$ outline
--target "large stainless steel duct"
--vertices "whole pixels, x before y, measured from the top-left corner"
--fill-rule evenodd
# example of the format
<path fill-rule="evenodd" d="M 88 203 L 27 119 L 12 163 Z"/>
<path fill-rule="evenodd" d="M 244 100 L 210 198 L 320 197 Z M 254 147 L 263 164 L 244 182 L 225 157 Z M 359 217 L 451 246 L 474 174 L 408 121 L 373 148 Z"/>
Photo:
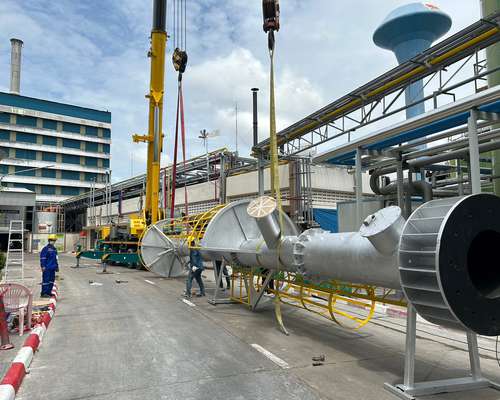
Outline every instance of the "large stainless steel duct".
<path fill-rule="evenodd" d="M 10 92 L 14 94 L 20 94 L 21 65 L 21 58 L 23 42 L 22 40 L 14 38 L 10 39 L 11 43 L 11 71 L 10 88 Z"/>
<path fill-rule="evenodd" d="M 277 269 L 300 273 L 310 280 L 337 280 L 403 290 L 410 301 L 424 318 L 447 327 L 472 331 L 491 336 L 500 334 L 500 289 L 500 271 L 494 268 L 496 244 L 500 239 L 500 198 L 488 193 L 429 201 L 418 208 L 405 222 L 398 207 L 389 207 L 367 217 L 358 232 L 332 233 L 317 229 L 310 229 L 299 235 L 292 221 L 284 214 L 280 217 L 271 200 L 261 199 L 231 203 L 218 212 L 207 226 L 200 248 L 205 259 L 223 260 L 234 266 Z M 142 240 L 150 243 L 160 256 L 170 254 L 186 256 L 186 247 L 163 238 L 157 239 L 162 226 L 151 226 Z M 277 247 L 275 243 L 276 225 L 281 217 L 282 222 Z M 158 256 L 152 256 L 153 264 L 159 265 Z"/>

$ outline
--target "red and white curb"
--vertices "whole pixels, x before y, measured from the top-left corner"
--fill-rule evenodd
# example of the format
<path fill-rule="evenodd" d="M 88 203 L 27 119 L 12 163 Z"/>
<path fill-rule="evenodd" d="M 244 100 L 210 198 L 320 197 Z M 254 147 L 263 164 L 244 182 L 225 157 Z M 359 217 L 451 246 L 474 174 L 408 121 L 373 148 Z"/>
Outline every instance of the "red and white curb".
<path fill-rule="evenodd" d="M 52 296 L 49 301 L 49 309 L 42 317 L 42 322 L 35 326 L 12 362 L 10 367 L 4 376 L 0 383 L 0 400 L 13 400 L 15 397 L 25 376 L 29 371 L 29 367 L 36 351 L 40 347 L 44 335 L 54 315 L 58 296 L 58 291 L 55 283 L 52 292 Z"/>

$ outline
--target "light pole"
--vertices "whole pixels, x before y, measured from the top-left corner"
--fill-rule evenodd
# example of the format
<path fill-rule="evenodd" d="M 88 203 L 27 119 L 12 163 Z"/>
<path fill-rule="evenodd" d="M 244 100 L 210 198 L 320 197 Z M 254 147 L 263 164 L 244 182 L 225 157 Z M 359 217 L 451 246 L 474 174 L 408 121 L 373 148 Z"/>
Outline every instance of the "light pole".
<path fill-rule="evenodd" d="M 204 141 L 204 142 L 206 154 L 206 164 L 207 178 L 207 182 L 211 181 L 210 180 L 209 165 L 208 144 L 208 141 L 209 133 L 204 129 L 200 131 L 200 136 L 198 137 Z"/>

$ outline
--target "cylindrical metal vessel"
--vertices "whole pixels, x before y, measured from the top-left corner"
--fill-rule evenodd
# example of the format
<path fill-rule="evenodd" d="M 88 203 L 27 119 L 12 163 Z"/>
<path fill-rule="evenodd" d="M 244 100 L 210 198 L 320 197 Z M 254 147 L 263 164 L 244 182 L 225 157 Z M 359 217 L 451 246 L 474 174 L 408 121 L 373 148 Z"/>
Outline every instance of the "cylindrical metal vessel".
<path fill-rule="evenodd" d="M 234 266 L 259 267 L 302 273 L 308 280 L 336 280 L 403 290 L 409 300 L 424 318 L 446 327 L 473 331 L 477 333 L 491 336 L 500 335 L 500 272 L 495 266 L 496 246 L 500 241 L 500 198 L 489 193 L 429 201 L 417 209 L 404 224 L 399 208 L 383 209 L 368 218 L 359 232 L 331 233 L 318 229 L 310 229 L 297 236 L 297 229 L 286 215 L 282 215 L 281 233 L 278 245 L 269 248 L 263 235 L 269 235 L 269 226 L 258 222 L 252 215 L 260 215 L 255 210 L 262 199 L 250 203 L 243 201 L 232 203 L 220 210 L 207 226 L 201 246 L 204 259 L 223 260 Z M 278 220 L 277 209 L 266 215 Z M 181 246 L 176 251 L 178 255 L 188 253 Z M 158 252 L 166 255 L 166 249 Z"/>

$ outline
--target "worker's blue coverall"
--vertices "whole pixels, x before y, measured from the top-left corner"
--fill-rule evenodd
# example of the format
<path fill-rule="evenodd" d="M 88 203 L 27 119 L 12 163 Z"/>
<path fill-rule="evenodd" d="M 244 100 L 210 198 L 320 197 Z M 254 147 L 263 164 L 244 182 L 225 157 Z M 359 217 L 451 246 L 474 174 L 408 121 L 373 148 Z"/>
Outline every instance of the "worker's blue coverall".
<path fill-rule="evenodd" d="M 41 295 L 51 295 L 53 286 L 55 279 L 55 274 L 58 269 L 58 258 L 57 251 L 53 244 L 49 243 L 42 250 L 40 254 L 40 263 L 42 270 L 42 282 Z"/>
<path fill-rule="evenodd" d="M 204 284 L 202 278 L 202 271 L 204 270 L 204 266 L 201 254 L 198 249 L 190 249 L 190 260 L 189 271 L 186 283 L 186 295 L 191 297 L 192 282 L 194 278 L 197 282 L 200 289 L 200 295 L 205 295 L 205 291 Z M 192 271 L 193 267 L 197 268 L 195 272 Z"/>

